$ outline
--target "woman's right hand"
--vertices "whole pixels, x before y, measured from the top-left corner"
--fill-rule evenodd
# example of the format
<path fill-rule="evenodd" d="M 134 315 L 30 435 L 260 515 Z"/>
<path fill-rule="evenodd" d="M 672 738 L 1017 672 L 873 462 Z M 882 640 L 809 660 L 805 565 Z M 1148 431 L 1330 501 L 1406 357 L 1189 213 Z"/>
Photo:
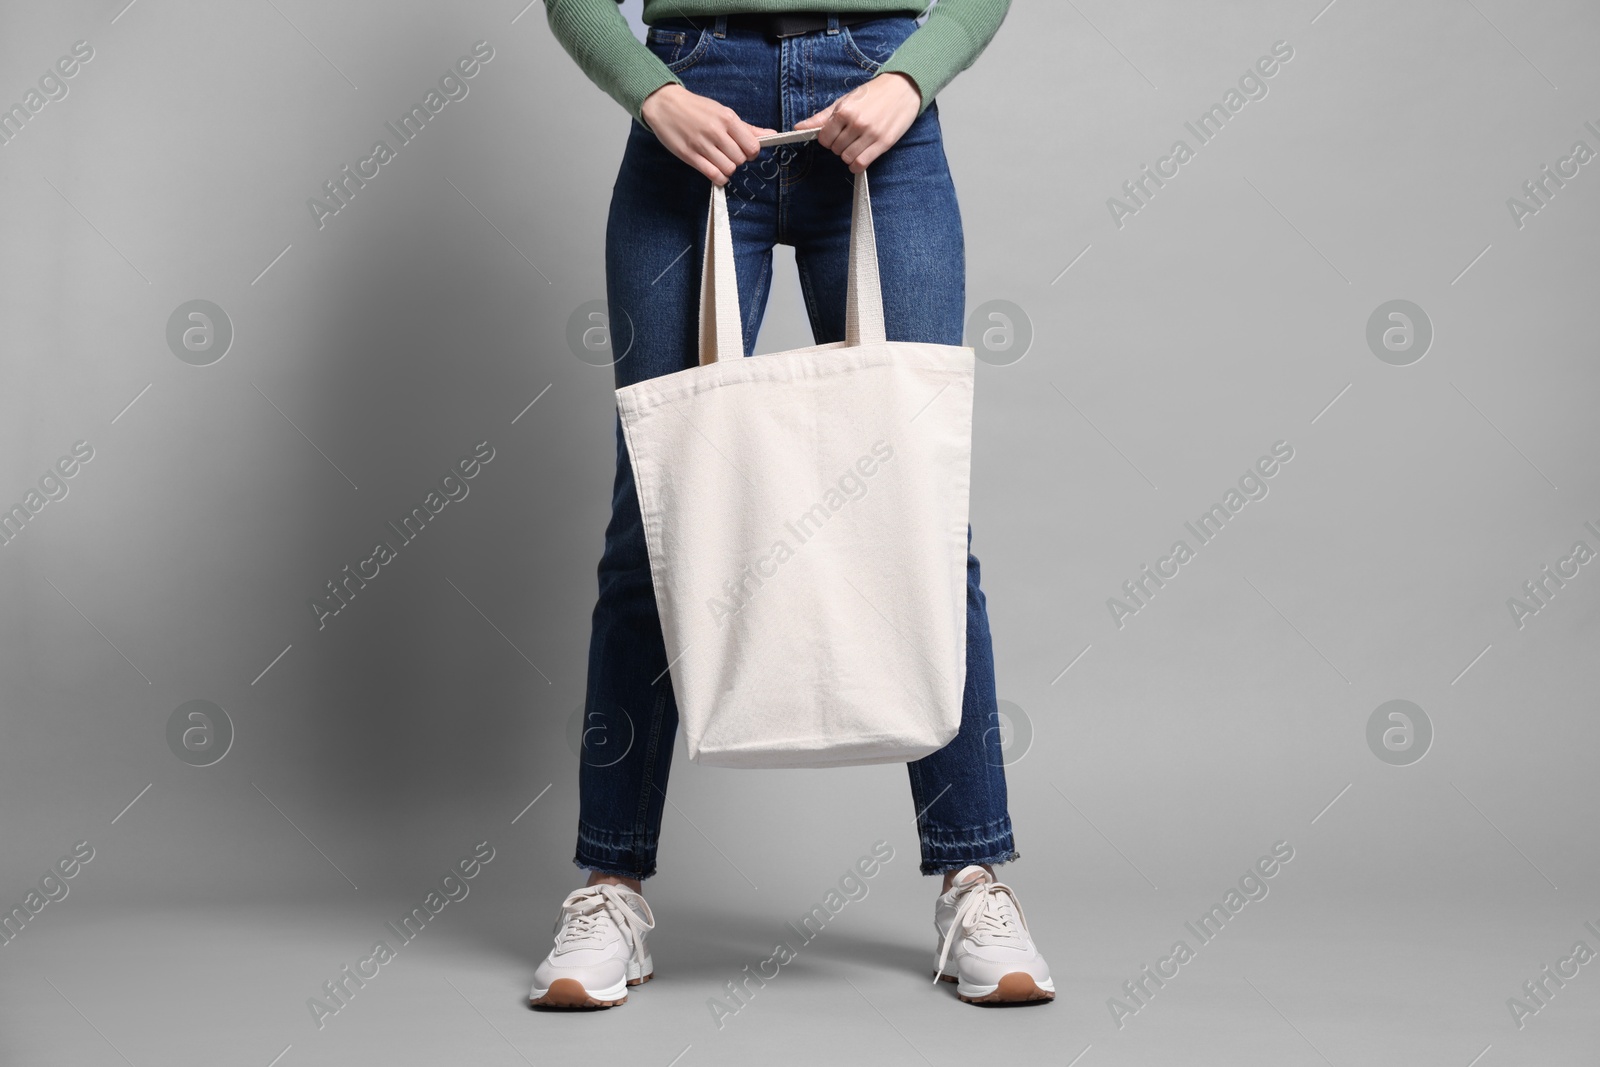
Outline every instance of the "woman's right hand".
<path fill-rule="evenodd" d="M 779 132 L 768 128 L 753 126 L 743 121 L 734 110 L 713 99 L 696 94 L 679 83 L 668 83 L 650 93 L 642 103 L 641 114 L 646 124 L 669 151 L 717 185 L 725 185 L 737 167 L 757 157 L 761 149 L 756 137 Z"/>

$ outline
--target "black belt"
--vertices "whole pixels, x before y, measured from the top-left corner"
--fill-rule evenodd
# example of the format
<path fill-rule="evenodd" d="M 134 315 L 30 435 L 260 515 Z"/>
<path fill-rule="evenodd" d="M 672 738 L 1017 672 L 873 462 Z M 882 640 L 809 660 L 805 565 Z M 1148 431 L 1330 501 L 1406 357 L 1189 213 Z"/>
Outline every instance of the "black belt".
<path fill-rule="evenodd" d="M 800 35 L 827 28 L 829 15 L 825 12 L 786 12 L 782 13 L 736 13 L 725 16 L 730 28 L 757 30 L 770 37 L 781 38 Z M 847 26 L 895 15 L 915 17 L 921 12 L 908 10 L 900 12 L 841 13 L 834 16 L 838 25 Z"/>

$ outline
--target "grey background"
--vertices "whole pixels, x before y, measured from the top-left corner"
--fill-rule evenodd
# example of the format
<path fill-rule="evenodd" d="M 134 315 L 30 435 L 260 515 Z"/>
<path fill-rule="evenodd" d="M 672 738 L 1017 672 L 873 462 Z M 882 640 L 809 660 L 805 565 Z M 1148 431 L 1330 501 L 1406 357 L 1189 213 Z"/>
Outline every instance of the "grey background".
<path fill-rule="evenodd" d="M 96 55 L 0 154 L 0 310 L 4 323 L 0 496 L 9 505 L 81 438 L 96 454 L 0 557 L 4 594 L 0 901 L 9 909 L 78 840 L 96 855 L 0 958 L 0 1063 L 559 1063 L 602 1050 L 648 1063 L 804 1062 L 845 1053 L 888 1063 L 1044 1062 L 1081 1064 L 1580 1064 L 1600 1049 L 1600 980 L 1588 965 L 1519 1031 L 1505 1002 L 1600 923 L 1594 850 L 1596 577 L 1589 565 L 1519 630 L 1505 602 L 1600 521 L 1592 315 L 1596 166 L 1588 166 L 1519 230 L 1505 202 L 1600 120 L 1600 15 L 1579 2 L 1017 3 L 986 53 L 939 98 L 967 232 L 969 306 L 1011 300 L 1035 331 L 1023 360 L 979 367 L 972 517 L 993 626 L 1000 690 L 1033 734 L 1008 771 L 1020 861 L 1001 872 L 1017 888 L 1060 991 L 1051 1007 L 985 1012 L 930 984 L 933 879 L 922 879 L 903 768 L 748 773 L 676 763 L 653 902 L 658 979 L 604 1015 L 529 1013 L 524 996 L 573 868 L 577 764 L 564 732 L 583 691 L 588 626 L 613 467 L 611 371 L 579 360 L 565 339 L 572 311 L 602 295 L 605 207 L 630 119 L 585 80 L 548 31 L 541 4 L 116 2 L 4 5 L 0 102 L 12 102 L 80 38 Z M 870 890 L 720 1032 L 705 1004 L 881 837 L 897 850 Z M 480 840 L 497 850 L 471 889 L 319 1032 L 304 1003 Z M 419 540 L 320 632 L 306 602 L 483 439 L 497 456 Z M 320 232 L 304 205 L 481 38 L 496 51 L 469 88 Z M 1297 850 L 1270 888 L 1120 1030 L 1106 1004 L 1278 840 Z M 1280 439 L 1295 459 L 1124 628 L 1105 603 Z M 1105 204 L 1280 39 L 1295 57 L 1120 230 Z M 237 733 L 224 760 L 192 768 L 167 748 L 167 717 L 193 698 L 222 705 Z M 1368 716 L 1396 697 L 1424 708 L 1436 735 L 1424 760 L 1393 767 L 1367 748 Z M 1424 359 L 1396 368 L 1367 348 L 1368 315 L 1394 298 L 1423 307 L 1436 334 Z M 167 348 L 167 318 L 193 298 L 223 307 L 236 335 L 221 361 L 195 368 Z M 760 349 L 810 343 L 792 266 L 782 261 Z"/>

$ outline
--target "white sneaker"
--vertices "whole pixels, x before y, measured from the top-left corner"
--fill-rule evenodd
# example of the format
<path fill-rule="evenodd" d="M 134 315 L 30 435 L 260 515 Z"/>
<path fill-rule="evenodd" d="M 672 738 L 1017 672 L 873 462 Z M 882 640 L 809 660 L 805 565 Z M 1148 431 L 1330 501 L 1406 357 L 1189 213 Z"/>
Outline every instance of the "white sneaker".
<path fill-rule="evenodd" d="M 647 934 L 656 924 L 644 897 L 625 886 L 603 883 L 574 890 L 563 900 L 554 933 L 554 948 L 536 969 L 530 997 L 531 1005 L 564 1008 L 607 1007 L 626 1002 L 628 988 L 653 978 L 653 963 L 646 944 Z"/>
<path fill-rule="evenodd" d="M 973 1003 L 992 1003 L 1053 1000 L 1055 992 L 1047 964 L 1034 945 L 1015 892 L 979 865 L 970 865 L 958 871 L 950 890 L 936 899 L 935 924 L 941 942 L 935 969 L 935 981 L 957 982 L 957 992 L 961 1000 Z"/>

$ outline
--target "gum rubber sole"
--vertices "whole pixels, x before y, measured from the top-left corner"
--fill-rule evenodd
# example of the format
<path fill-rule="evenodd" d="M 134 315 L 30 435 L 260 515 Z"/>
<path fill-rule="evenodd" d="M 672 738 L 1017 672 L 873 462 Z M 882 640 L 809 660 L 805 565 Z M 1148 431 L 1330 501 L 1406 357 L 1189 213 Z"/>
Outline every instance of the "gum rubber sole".
<path fill-rule="evenodd" d="M 958 998 L 965 1002 L 976 1004 L 1018 1003 L 1036 1001 L 1049 1001 L 1054 999 L 1054 992 L 1041 989 L 1031 975 L 1025 972 L 1013 972 L 1002 976 L 995 990 L 988 994 L 978 997 L 972 997 L 958 992 Z M 954 976 L 939 974 L 939 980 L 956 984 L 959 980 Z"/>
<path fill-rule="evenodd" d="M 603 1008 L 625 1004 L 628 998 L 626 993 L 620 998 L 609 1000 L 593 998 L 581 983 L 574 979 L 563 978 L 554 980 L 544 996 L 537 999 L 530 999 L 530 1006 L 568 1009 L 591 1008 Z M 640 978 L 626 981 L 626 987 L 641 985 L 655 976 L 653 972 Z"/>

